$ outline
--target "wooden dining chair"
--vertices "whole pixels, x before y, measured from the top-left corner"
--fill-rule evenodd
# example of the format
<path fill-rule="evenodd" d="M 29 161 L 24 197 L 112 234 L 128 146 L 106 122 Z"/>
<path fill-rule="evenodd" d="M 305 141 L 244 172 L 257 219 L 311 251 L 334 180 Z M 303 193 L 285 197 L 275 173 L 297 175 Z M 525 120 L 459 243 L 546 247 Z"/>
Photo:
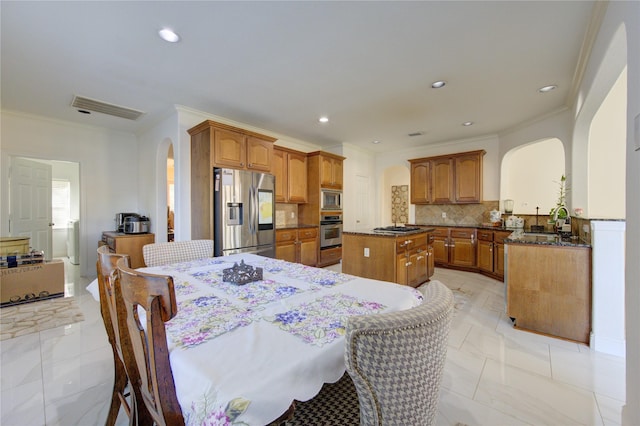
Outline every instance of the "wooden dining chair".
<path fill-rule="evenodd" d="M 184 426 L 182 411 L 177 399 L 174 380 L 170 364 L 165 327 L 165 323 L 177 314 L 177 305 L 172 277 L 145 273 L 128 268 L 126 261 L 120 259 L 117 264 L 117 272 L 114 286 L 116 301 L 118 325 L 125 367 L 128 372 L 136 371 L 140 378 L 140 392 L 142 402 L 156 425 Z M 141 324 L 139 313 L 140 309 L 145 310 L 146 324 Z M 153 423 L 138 423 L 144 425 Z"/>
<path fill-rule="evenodd" d="M 114 363 L 114 381 L 110 406 L 105 424 L 109 426 L 115 425 L 121 406 L 129 418 L 129 424 L 135 424 L 150 418 L 145 409 L 139 414 L 140 420 L 136 420 L 134 409 L 135 404 L 131 402 L 132 398 L 139 398 L 139 393 L 135 392 L 134 388 L 139 382 L 139 375 L 134 372 L 132 379 L 127 373 L 124 364 L 117 319 L 115 300 L 111 277 L 116 268 L 117 261 L 122 259 L 124 264 L 129 265 L 129 255 L 111 253 L 108 246 L 104 245 L 98 248 L 96 268 L 100 303 L 100 310 L 109 342 L 112 348 Z"/>
<path fill-rule="evenodd" d="M 202 239 L 200 240 L 194 240 L 171 242 L 164 242 L 149 244 L 143 246 L 143 256 L 145 265 L 149 267 L 193 260 L 209 257 L 213 257 L 213 240 Z"/>
<path fill-rule="evenodd" d="M 303 426 L 319 424 L 357 424 L 369 426 L 392 425 L 430 425 L 434 423 L 437 412 L 440 385 L 445 361 L 448 337 L 453 309 L 453 294 L 446 286 L 436 280 L 426 285 L 424 303 L 409 310 L 388 313 L 350 317 L 347 321 L 346 330 L 345 358 L 347 373 L 337 383 L 325 384 L 317 396 L 307 402 L 296 402 L 296 412 L 286 426 Z"/>

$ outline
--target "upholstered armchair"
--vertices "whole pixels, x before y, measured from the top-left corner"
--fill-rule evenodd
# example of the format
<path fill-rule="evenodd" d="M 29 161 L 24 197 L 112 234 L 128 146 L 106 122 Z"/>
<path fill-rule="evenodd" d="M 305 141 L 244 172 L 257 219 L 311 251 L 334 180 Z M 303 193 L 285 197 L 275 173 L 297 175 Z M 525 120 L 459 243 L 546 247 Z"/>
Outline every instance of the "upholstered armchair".
<path fill-rule="evenodd" d="M 150 267 L 199 259 L 213 256 L 213 240 L 191 240 L 187 241 L 167 242 L 148 244 L 143 247 L 143 257 L 146 266 Z"/>
<path fill-rule="evenodd" d="M 446 286 L 436 280 L 426 285 L 424 302 L 419 306 L 409 310 L 376 315 L 358 316 L 349 318 L 346 329 L 346 348 L 345 357 L 347 370 L 355 385 L 359 400 L 361 425 L 433 425 L 437 412 L 440 385 L 446 356 L 448 338 L 453 309 L 453 294 Z"/>

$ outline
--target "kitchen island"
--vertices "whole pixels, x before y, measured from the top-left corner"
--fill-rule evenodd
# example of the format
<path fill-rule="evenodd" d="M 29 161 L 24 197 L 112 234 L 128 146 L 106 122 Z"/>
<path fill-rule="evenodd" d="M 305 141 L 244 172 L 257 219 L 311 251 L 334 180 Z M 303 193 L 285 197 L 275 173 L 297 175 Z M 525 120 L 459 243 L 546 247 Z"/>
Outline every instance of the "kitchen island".
<path fill-rule="evenodd" d="M 591 330 L 591 247 L 574 237 L 563 238 L 555 234 L 531 234 L 515 232 L 505 239 L 507 313 L 517 328 L 588 344 Z"/>
<path fill-rule="evenodd" d="M 431 233 L 434 228 L 422 227 L 399 227 L 394 231 L 390 226 L 386 230 L 343 231 L 342 243 L 343 248 L 342 271 L 348 274 L 416 287 L 429 280 L 434 271 L 434 259 Z"/>

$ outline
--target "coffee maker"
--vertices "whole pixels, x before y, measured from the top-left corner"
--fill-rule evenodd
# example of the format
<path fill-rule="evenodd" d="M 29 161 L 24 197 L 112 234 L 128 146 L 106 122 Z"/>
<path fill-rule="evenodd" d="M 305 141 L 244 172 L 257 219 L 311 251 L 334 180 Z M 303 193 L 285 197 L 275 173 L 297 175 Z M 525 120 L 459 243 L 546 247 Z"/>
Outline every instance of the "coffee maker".
<path fill-rule="evenodd" d="M 125 231 L 125 219 L 128 217 L 136 217 L 140 216 L 136 213 L 117 213 L 115 216 L 115 222 L 116 226 L 115 231 L 124 233 Z"/>

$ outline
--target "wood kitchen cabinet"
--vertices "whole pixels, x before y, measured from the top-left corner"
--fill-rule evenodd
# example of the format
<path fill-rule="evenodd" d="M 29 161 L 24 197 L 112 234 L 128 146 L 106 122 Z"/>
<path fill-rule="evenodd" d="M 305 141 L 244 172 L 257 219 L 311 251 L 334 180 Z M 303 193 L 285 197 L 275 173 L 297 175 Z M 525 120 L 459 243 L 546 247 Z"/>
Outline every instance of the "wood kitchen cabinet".
<path fill-rule="evenodd" d="M 495 259 L 494 252 L 494 235 L 493 231 L 478 230 L 477 235 L 477 266 L 479 270 L 488 273 L 494 273 L 494 263 Z"/>
<path fill-rule="evenodd" d="M 454 172 L 455 180 L 454 202 L 458 204 L 467 203 L 478 203 L 482 201 L 482 186 L 483 162 L 482 162 L 484 151 L 476 151 L 463 154 L 461 154 L 454 157 Z"/>
<path fill-rule="evenodd" d="M 429 278 L 434 275 L 435 271 L 435 253 L 433 244 L 434 242 L 434 237 L 432 232 L 427 235 L 427 252 L 428 250 L 427 259 L 427 275 Z"/>
<path fill-rule="evenodd" d="M 432 191 L 432 204 L 449 204 L 454 202 L 455 198 L 453 193 L 454 187 L 453 160 L 450 158 L 436 158 L 431 161 L 432 165 L 431 183 Z"/>
<path fill-rule="evenodd" d="M 343 188 L 343 157 L 326 153 L 320 154 L 320 185 L 322 188 L 341 189 Z"/>
<path fill-rule="evenodd" d="M 146 266 L 144 262 L 142 247 L 145 245 L 155 243 L 155 235 L 151 233 L 141 234 L 127 234 L 119 232 L 114 232 L 106 231 L 102 233 L 102 242 L 108 245 L 111 252 L 119 254 L 125 254 L 130 256 L 130 267 L 135 269 Z"/>
<path fill-rule="evenodd" d="M 529 244 L 516 244 L 508 243 L 506 248 L 507 254 L 507 314 L 514 321 L 515 327 L 588 344 L 591 328 L 591 247 L 575 247 Z"/>
<path fill-rule="evenodd" d="M 396 277 L 395 282 L 397 283 L 416 287 L 429 279 L 428 261 L 429 251 L 427 245 L 428 238 L 427 234 L 420 234 L 396 238 Z"/>
<path fill-rule="evenodd" d="M 207 120 L 188 130 L 191 138 L 191 239 L 213 239 L 213 167 L 225 167 L 271 173 L 272 169 L 273 146 L 274 138 L 224 124 Z"/>
<path fill-rule="evenodd" d="M 276 180 L 276 189 L 275 200 L 279 203 L 289 203 L 298 204 L 307 202 L 307 159 L 306 154 L 300 152 L 279 147 L 274 147 L 272 170 Z"/>
<path fill-rule="evenodd" d="M 408 160 L 411 165 L 411 204 L 457 204 L 478 203 L 482 202 L 482 178 L 483 174 L 482 163 L 485 150 Z"/>
<path fill-rule="evenodd" d="M 449 262 L 449 251 L 448 247 L 449 229 L 447 228 L 435 228 L 432 233 L 433 239 L 434 260 L 436 265 L 447 265 Z"/>
<path fill-rule="evenodd" d="M 434 240 L 433 244 L 435 264 L 441 266 L 456 267 L 462 269 L 472 270 L 477 269 L 476 262 L 476 248 L 477 244 L 476 237 L 477 232 L 475 228 L 444 228 L 440 227 L 435 229 L 433 233 Z"/>
<path fill-rule="evenodd" d="M 422 162 L 411 163 L 411 193 L 410 195 L 412 204 L 424 204 L 431 203 L 432 198 L 431 193 L 431 163 L 429 160 Z"/>
<path fill-rule="evenodd" d="M 272 168 L 273 144 L 276 139 L 271 137 L 210 120 L 207 120 L 188 130 L 192 140 L 192 144 L 202 144 L 209 145 L 210 154 L 209 158 L 211 167 L 224 167 L 249 170 L 270 173 Z"/>
<path fill-rule="evenodd" d="M 298 206 L 298 217 L 299 223 L 311 224 L 319 226 L 322 220 L 321 197 L 321 192 L 323 188 L 342 189 L 343 177 L 342 178 L 344 157 L 334 154 L 321 151 L 307 153 L 307 202 Z M 318 267 L 323 267 L 334 264 L 339 263 L 342 256 L 342 246 L 319 249 L 319 260 Z M 331 214 L 342 214 L 342 211 L 332 211 Z"/>
<path fill-rule="evenodd" d="M 504 278 L 505 263 L 504 248 L 504 239 L 508 237 L 511 233 L 511 231 L 494 231 L 494 274 L 498 279 L 503 280 Z"/>
<path fill-rule="evenodd" d="M 262 138 L 233 131 L 222 129 L 214 129 L 214 146 L 213 165 L 217 167 L 226 167 L 238 169 L 244 169 L 269 173 L 271 172 L 271 167 L 273 144 L 273 139 L 266 140 Z"/>
<path fill-rule="evenodd" d="M 434 264 L 431 260 L 433 250 L 429 246 L 430 238 L 428 233 L 419 233 L 407 235 L 381 235 L 355 232 L 357 233 L 343 233 L 343 264 L 342 269 L 344 273 L 416 287 L 425 282 L 433 275 L 434 268 L 429 266 Z"/>
<path fill-rule="evenodd" d="M 310 266 L 316 266 L 318 262 L 318 245 L 317 240 L 318 232 L 318 228 L 299 228 L 297 229 L 286 229 L 276 230 L 276 258 L 296 263 L 301 263 Z"/>
<path fill-rule="evenodd" d="M 496 231 L 481 229 L 477 230 L 477 266 L 480 272 L 503 281 L 504 275 L 504 239 L 511 234 L 511 231 Z"/>

